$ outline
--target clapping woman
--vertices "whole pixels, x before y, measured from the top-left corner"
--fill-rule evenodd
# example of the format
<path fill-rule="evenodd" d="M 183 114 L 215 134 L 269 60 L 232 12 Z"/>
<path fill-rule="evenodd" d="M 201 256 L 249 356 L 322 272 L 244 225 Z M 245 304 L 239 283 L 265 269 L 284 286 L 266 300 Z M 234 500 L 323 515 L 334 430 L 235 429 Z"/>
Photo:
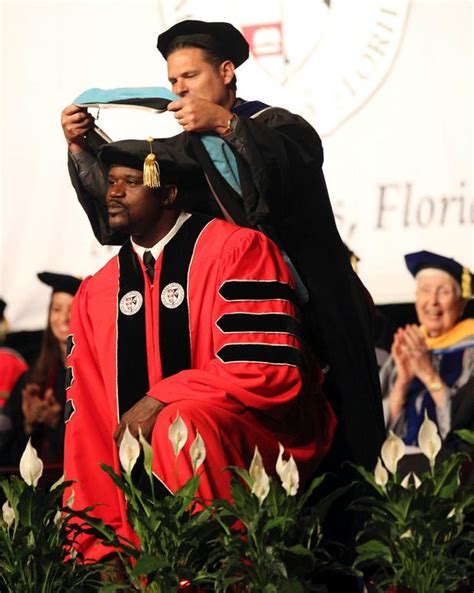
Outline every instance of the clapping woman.
<path fill-rule="evenodd" d="M 40 280 L 51 287 L 52 291 L 48 314 L 47 326 L 44 332 L 38 358 L 29 371 L 25 372 L 17 382 L 5 409 L 5 413 L 10 417 L 12 425 L 7 452 L 11 465 L 17 465 L 29 438 L 45 463 L 62 463 L 63 457 L 64 423 L 66 345 L 69 332 L 69 323 L 71 303 L 81 281 L 73 276 L 44 272 L 37 275 Z"/>
<path fill-rule="evenodd" d="M 443 441 L 444 454 L 448 454 L 458 440 L 454 435 L 454 430 L 462 428 L 474 428 L 474 387 L 472 378 L 474 374 L 474 318 L 461 320 L 468 300 L 472 295 L 473 276 L 469 270 L 454 260 L 428 251 L 421 251 L 405 255 L 406 264 L 416 281 L 416 311 L 420 325 L 406 325 L 395 333 L 390 357 L 381 369 L 381 378 L 386 426 L 404 440 L 405 444 L 413 448 L 410 452 L 416 452 L 418 431 L 426 413 L 438 425 L 438 430 Z"/>

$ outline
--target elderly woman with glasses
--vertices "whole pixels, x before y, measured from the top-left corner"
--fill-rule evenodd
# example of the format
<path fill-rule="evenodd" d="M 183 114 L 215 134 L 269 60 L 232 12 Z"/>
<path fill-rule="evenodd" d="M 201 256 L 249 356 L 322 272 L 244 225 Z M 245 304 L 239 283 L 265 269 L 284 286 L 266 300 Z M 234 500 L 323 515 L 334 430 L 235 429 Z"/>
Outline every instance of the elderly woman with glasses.
<path fill-rule="evenodd" d="M 405 255 L 406 264 L 416 281 L 416 312 L 420 325 L 408 325 L 396 331 L 389 358 L 381 369 L 381 379 L 386 426 L 405 442 L 410 453 L 416 453 L 418 431 L 426 414 L 436 423 L 443 442 L 443 452 L 438 459 L 442 459 L 451 451 L 460 448 L 460 442 L 453 431 L 463 428 L 474 429 L 474 318 L 461 319 L 467 303 L 472 295 L 473 276 L 469 270 L 454 260 L 428 251 L 421 251 Z"/>

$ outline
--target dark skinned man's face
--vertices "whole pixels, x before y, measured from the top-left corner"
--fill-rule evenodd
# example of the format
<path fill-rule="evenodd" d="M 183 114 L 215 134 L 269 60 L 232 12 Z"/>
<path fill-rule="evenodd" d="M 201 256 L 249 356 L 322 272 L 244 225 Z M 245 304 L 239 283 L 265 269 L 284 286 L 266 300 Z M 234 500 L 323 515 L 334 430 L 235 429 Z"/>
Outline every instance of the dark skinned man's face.
<path fill-rule="evenodd" d="M 147 232 L 148 228 L 155 224 L 162 217 L 164 195 L 161 191 L 151 189 L 143 184 L 143 171 L 119 165 L 110 167 L 108 175 L 108 184 L 106 198 L 109 224 L 112 230 L 120 231 L 132 235 L 141 235 Z"/>

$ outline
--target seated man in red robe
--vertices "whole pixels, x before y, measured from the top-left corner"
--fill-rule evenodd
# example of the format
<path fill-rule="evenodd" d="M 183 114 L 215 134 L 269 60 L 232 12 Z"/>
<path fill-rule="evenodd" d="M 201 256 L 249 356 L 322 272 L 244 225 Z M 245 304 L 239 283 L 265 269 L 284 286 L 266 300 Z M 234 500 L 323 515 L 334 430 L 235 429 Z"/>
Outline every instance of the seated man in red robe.
<path fill-rule="evenodd" d="M 131 537 L 123 496 L 98 464 L 106 463 L 119 473 L 118 446 L 126 426 L 137 436 L 139 426 L 154 450 L 153 473 L 171 493 L 184 484 L 193 474 L 189 448 L 198 430 L 208 450 L 197 494 L 204 498 L 230 497 L 230 474 L 223 469 L 231 465 L 247 468 L 257 445 L 269 472 L 274 468 L 280 442 L 297 463 L 302 480 L 309 478 L 330 446 L 335 424 L 334 416 L 320 388 L 321 374 L 305 352 L 299 312 L 295 303 L 294 281 L 275 244 L 260 232 L 183 210 L 182 189 L 194 184 L 201 171 L 177 159 L 170 146 L 161 146 L 151 170 L 155 176 L 161 168 L 161 180 L 149 180 L 143 168 L 150 147 L 146 142 L 128 140 L 105 145 L 99 154 L 108 171 L 107 206 L 110 226 L 131 236 L 117 255 L 93 276 L 84 280 L 72 306 L 66 414 L 65 479 L 75 481 L 75 508 L 95 506 L 94 514 L 113 526 L 121 536 Z M 174 452 L 167 433 L 178 413 L 187 425 L 190 435 L 179 461 L 176 481 Z M 88 559 L 98 559 L 110 552 L 88 536 L 82 537 L 82 551 Z"/>

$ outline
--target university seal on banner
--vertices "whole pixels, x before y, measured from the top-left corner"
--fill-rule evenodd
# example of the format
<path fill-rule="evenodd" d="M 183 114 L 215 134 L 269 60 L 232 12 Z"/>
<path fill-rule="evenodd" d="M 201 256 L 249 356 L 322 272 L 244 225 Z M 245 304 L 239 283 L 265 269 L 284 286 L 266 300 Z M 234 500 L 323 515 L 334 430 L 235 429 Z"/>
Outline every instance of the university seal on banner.
<path fill-rule="evenodd" d="M 130 291 L 123 296 L 120 301 L 120 310 L 123 314 L 128 316 L 136 314 L 140 309 L 143 303 L 143 298 L 141 294 L 137 291 L 133 290 L 134 291 Z"/>
<path fill-rule="evenodd" d="M 184 19 L 215 21 L 229 21 L 243 33 L 250 46 L 250 61 L 238 70 L 238 95 L 248 100 L 263 100 L 275 106 L 284 107 L 306 118 L 316 129 L 321 136 L 325 136 L 337 129 L 339 125 L 363 106 L 386 80 L 394 63 L 402 40 L 408 13 L 409 0 L 323 0 L 282 2 L 277 0 L 263 0 L 253 3 L 250 11 L 247 3 L 233 4 L 230 9 L 228 4 L 212 0 L 165 0 L 159 1 L 163 30 Z"/>
<path fill-rule="evenodd" d="M 184 300 L 185 294 L 184 288 L 178 283 L 170 283 L 163 288 L 161 295 L 161 301 L 163 305 L 167 308 L 172 309 L 178 308 Z"/>

